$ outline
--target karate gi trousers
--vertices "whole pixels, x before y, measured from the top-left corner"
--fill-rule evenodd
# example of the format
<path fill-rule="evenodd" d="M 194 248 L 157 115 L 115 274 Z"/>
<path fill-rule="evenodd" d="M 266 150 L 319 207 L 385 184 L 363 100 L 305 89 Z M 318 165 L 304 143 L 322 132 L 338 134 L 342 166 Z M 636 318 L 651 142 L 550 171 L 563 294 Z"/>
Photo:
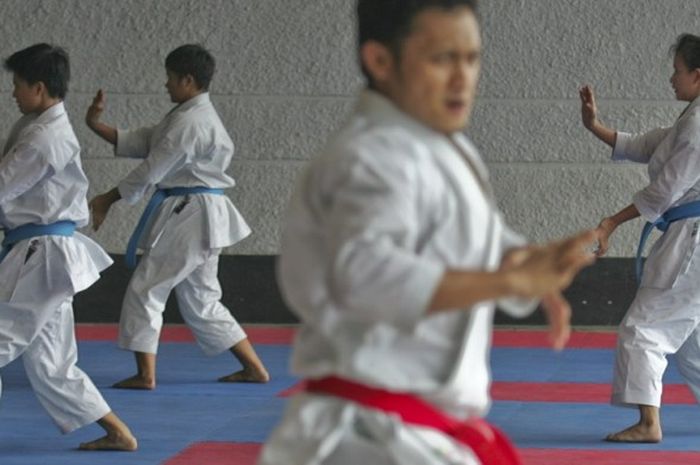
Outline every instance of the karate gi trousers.
<path fill-rule="evenodd" d="M 700 403 L 700 246 L 694 251 L 686 269 L 681 270 L 673 286 L 665 289 L 649 287 L 640 287 L 634 300 L 619 328 L 613 383 L 612 404 L 627 406 L 646 405 L 659 407 L 661 403 L 662 387 L 662 378 L 667 365 L 667 356 L 675 353 L 679 371 Z"/>
<path fill-rule="evenodd" d="M 206 224 L 203 210 L 188 207 L 178 213 L 173 213 L 167 220 L 139 261 L 125 293 L 120 319 L 119 346 L 124 349 L 153 354 L 157 353 L 158 341 L 163 322 L 163 312 L 170 293 L 174 288 L 181 316 L 193 333 L 198 344 L 207 355 L 215 355 L 224 352 L 247 337 L 245 333 L 226 307 L 220 303 L 222 292 L 217 275 L 220 249 L 207 247 L 202 225 Z"/>
<path fill-rule="evenodd" d="M 111 409 L 88 376 L 77 365 L 77 354 L 72 303 L 74 293 L 87 287 L 99 277 L 99 272 L 111 263 L 108 256 L 86 237 L 76 233 L 76 237 L 67 238 L 41 237 L 16 244 L 0 265 L 0 369 L 21 356 L 30 383 L 39 401 L 62 432 L 67 433 L 94 422 L 109 413 Z M 68 271 L 80 269 L 82 274 Z"/>

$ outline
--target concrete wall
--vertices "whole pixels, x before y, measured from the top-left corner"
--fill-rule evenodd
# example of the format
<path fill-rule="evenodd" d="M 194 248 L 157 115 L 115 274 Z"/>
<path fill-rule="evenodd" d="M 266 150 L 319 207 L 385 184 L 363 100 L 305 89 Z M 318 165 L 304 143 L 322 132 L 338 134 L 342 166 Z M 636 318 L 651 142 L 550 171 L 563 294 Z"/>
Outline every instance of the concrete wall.
<path fill-rule="evenodd" d="M 111 150 L 88 131 L 81 120 L 94 92 L 101 86 L 109 96 L 105 120 L 126 128 L 157 121 L 171 106 L 164 88 L 163 58 L 171 49 L 185 42 L 202 42 L 218 58 L 218 71 L 211 90 L 213 100 L 239 148 L 231 171 L 240 185 L 230 193 L 256 233 L 226 253 L 264 255 L 277 253 L 278 224 L 295 176 L 352 107 L 353 96 L 362 83 L 355 63 L 353 13 L 354 2 L 344 0 L 2 0 L 0 56 L 42 40 L 62 45 L 72 54 L 73 78 L 67 106 L 84 149 L 84 163 L 95 193 L 111 187 L 134 166 L 132 162 L 112 159 Z M 644 185 L 644 167 L 608 163 L 609 151 L 581 128 L 576 88 L 585 82 L 595 85 L 604 121 L 619 128 L 638 130 L 671 124 L 683 107 L 675 102 L 668 82 L 672 63 L 666 51 L 680 32 L 699 32 L 700 14 L 697 2 L 676 0 L 482 0 L 481 10 L 485 50 L 480 96 L 469 132 L 491 167 L 493 180 L 504 211 L 513 226 L 538 242 L 596 224 L 601 216 L 626 205 L 635 189 Z M 118 206 L 96 237 L 112 253 L 122 253 L 140 209 Z M 17 115 L 11 96 L 11 76 L 0 78 L 0 128 L 5 133 Z M 611 251 L 612 256 L 632 256 L 639 225 L 624 226 Z"/>

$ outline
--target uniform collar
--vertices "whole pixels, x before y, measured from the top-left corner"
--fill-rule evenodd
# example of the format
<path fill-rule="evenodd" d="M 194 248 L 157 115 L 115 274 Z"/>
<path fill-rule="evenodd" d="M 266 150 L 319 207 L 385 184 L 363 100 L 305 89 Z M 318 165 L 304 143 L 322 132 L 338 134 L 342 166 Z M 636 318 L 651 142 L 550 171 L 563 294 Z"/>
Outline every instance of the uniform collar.
<path fill-rule="evenodd" d="M 62 115 L 66 113 L 63 101 L 61 101 L 56 104 L 50 107 L 38 115 L 34 121 L 34 122 L 39 124 L 47 122 L 53 120 Z"/>
<path fill-rule="evenodd" d="M 694 100 L 690 102 L 689 106 L 694 107 L 699 106 L 700 104 L 700 96 L 699 96 L 694 99 Z"/>
<path fill-rule="evenodd" d="M 390 124 L 396 124 L 405 127 L 413 133 L 418 135 L 422 138 L 445 141 L 450 139 L 455 140 L 462 140 L 466 138 L 460 130 L 449 135 L 436 131 L 406 113 L 402 110 L 392 101 L 382 94 L 376 91 L 368 89 L 364 89 L 361 93 L 356 108 L 356 112 L 377 123 Z"/>
<path fill-rule="evenodd" d="M 376 91 L 365 89 L 361 94 L 356 108 L 356 112 L 367 118 L 371 122 L 376 122 L 381 124 L 396 125 L 401 126 L 422 140 L 437 147 L 441 147 L 466 158 L 471 171 L 475 171 L 474 175 L 480 178 L 487 197 L 493 197 L 488 179 L 488 172 L 477 151 L 463 132 L 457 131 L 448 135 L 436 131 L 415 119 L 401 110 L 389 99 Z"/>
<path fill-rule="evenodd" d="M 678 117 L 678 120 L 680 120 L 697 108 L 700 107 L 700 96 L 698 97 L 697 97 L 686 106 Z"/>
<path fill-rule="evenodd" d="M 412 133 L 417 134 L 423 138 L 428 138 L 431 140 L 439 139 L 441 141 L 451 140 L 463 146 L 469 150 L 473 150 L 468 139 L 462 131 L 456 131 L 449 135 L 436 131 L 407 114 L 398 107 L 389 99 L 380 93 L 369 89 L 364 89 L 360 95 L 356 108 L 356 112 L 375 122 L 387 124 L 397 124 L 408 128 Z"/>
<path fill-rule="evenodd" d="M 177 112 L 186 111 L 196 106 L 210 103 L 210 98 L 208 92 L 202 92 L 196 96 L 182 103 L 175 107 L 174 112 L 177 111 Z"/>

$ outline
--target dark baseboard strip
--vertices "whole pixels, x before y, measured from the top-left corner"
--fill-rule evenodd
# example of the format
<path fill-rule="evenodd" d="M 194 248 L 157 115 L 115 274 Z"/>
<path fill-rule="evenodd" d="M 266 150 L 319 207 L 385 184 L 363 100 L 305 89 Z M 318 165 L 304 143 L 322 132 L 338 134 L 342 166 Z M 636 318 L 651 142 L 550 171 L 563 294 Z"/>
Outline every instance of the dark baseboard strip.
<path fill-rule="evenodd" d="M 287 309 L 278 291 L 274 270 L 276 256 L 227 256 L 220 257 L 219 278 L 223 288 L 222 301 L 241 323 L 278 324 L 288 324 L 297 322 L 295 316 Z M 634 260 L 625 258 L 603 258 L 580 274 L 565 294 L 573 307 L 573 321 L 574 325 L 597 326 L 609 326 L 618 324 L 634 296 L 636 285 L 634 277 Z M 131 273 L 125 266 L 123 255 L 112 255 L 115 264 L 103 273 L 102 279 L 89 289 L 76 296 L 74 305 L 77 323 L 105 323 L 118 321 L 122 298 Z M 544 319 L 540 311 L 523 320 L 511 318 L 500 312 L 496 315 L 496 325 L 544 325 Z M 172 295 L 163 316 L 166 323 L 183 323 Z"/>
<path fill-rule="evenodd" d="M 601 258 L 592 266 L 582 271 L 576 278 L 570 287 L 563 293 L 572 306 L 572 324 L 576 326 L 617 326 L 620 322 L 632 301 L 637 289 L 635 273 L 635 258 Z M 539 311 L 524 319 L 514 319 L 499 311 L 495 318 L 495 323 L 501 325 L 545 325 L 545 319 L 543 313 Z"/>
<path fill-rule="evenodd" d="M 274 270 L 276 256 L 233 256 L 225 255 L 220 257 L 219 268 L 219 278 L 223 291 L 222 302 L 241 323 L 281 324 L 296 323 L 297 319 L 287 309 L 278 291 Z M 77 322 L 87 323 L 118 322 L 123 295 L 132 272 L 125 267 L 123 255 L 111 255 L 115 263 L 102 274 L 102 278 L 92 287 L 76 296 L 74 305 Z M 164 315 L 164 322 L 169 323 L 183 323 L 173 293 L 171 293 Z"/>

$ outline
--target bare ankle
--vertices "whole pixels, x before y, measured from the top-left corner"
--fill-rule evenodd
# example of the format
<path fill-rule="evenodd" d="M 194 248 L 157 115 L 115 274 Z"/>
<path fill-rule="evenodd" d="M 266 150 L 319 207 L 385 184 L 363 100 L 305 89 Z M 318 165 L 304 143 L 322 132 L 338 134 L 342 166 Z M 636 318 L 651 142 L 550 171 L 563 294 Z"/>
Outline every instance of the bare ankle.
<path fill-rule="evenodd" d="M 639 407 L 640 417 L 639 424 L 645 427 L 652 429 L 656 428 L 660 429 L 660 415 L 659 408 L 654 406 L 646 405 L 640 405 Z"/>

